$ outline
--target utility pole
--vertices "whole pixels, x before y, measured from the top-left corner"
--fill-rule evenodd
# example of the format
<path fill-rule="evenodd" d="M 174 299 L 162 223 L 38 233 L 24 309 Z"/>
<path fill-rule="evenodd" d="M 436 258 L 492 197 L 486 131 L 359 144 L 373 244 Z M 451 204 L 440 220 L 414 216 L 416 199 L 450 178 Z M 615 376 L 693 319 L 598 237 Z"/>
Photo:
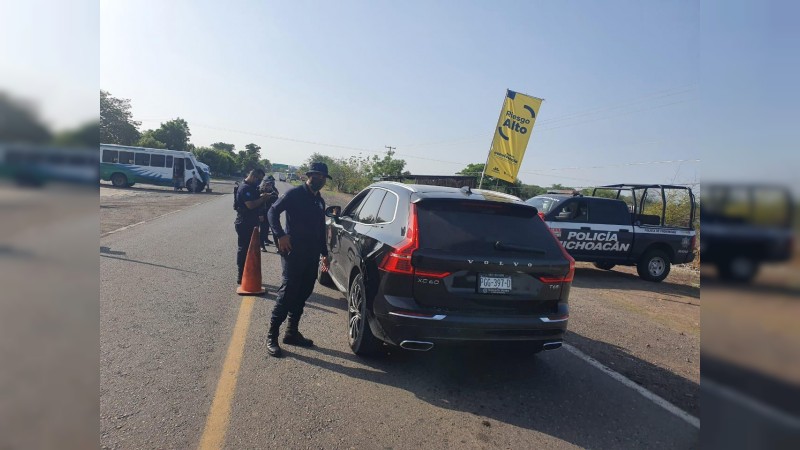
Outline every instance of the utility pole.
<path fill-rule="evenodd" d="M 396 149 L 396 147 L 386 146 L 384 147 L 390 150 L 387 151 L 392 152 Z"/>

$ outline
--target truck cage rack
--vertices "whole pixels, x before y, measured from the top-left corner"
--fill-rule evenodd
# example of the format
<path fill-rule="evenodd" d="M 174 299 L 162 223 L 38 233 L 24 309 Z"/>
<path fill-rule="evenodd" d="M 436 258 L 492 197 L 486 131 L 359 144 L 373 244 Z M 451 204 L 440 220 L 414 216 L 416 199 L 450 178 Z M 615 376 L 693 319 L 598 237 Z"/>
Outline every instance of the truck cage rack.
<path fill-rule="evenodd" d="M 666 190 L 683 190 L 687 191 L 690 201 L 690 216 L 688 226 L 683 228 L 691 228 L 695 221 L 696 203 L 695 195 L 690 187 L 677 185 L 661 184 L 614 184 L 595 187 L 591 192 L 594 197 L 597 190 L 608 190 L 617 191 L 616 199 L 620 200 L 621 191 L 628 191 L 632 194 L 634 209 L 633 214 L 638 215 L 643 211 L 645 198 L 647 197 L 647 191 L 651 189 L 660 191 L 662 202 L 662 208 L 660 220 L 660 226 L 666 226 L 665 221 L 667 201 L 666 196 Z M 643 191 L 641 197 L 637 203 L 637 191 Z"/>

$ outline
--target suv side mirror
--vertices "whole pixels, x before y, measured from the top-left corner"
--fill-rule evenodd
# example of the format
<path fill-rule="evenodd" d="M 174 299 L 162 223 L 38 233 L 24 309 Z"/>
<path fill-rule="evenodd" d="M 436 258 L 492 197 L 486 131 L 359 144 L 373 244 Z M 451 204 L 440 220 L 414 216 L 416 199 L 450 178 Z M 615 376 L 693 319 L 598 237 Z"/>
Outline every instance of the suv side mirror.
<path fill-rule="evenodd" d="M 334 219 L 337 223 L 340 219 L 341 213 L 341 207 L 339 206 L 330 206 L 325 209 L 325 216 Z"/>

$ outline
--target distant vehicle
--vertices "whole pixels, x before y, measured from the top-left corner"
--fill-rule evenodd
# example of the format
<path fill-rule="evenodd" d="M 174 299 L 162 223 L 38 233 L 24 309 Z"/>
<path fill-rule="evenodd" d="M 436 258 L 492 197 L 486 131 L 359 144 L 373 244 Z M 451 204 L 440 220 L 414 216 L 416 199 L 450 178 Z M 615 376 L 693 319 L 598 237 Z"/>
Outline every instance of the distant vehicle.
<path fill-rule="evenodd" d="M 694 195 L 689 188 L 682 186 L 656 185 L 615 185 L 602 187 L 597 189 L 616 191 L 616 198 L 609 198 L 560 193 L 539 195 L 525 201 L 540 211 L 545 221 L 565 248 L 575 260 L 593 262 L 599 269 L 610 270 L 616 265 L 636 265 L 639 276 L 645 280 L 659 282 L 667 278 L 672 264 L 689 263 L 695 258 L 695 247 L 696 233 L 693 228 L 695 204 Z M 675 189 L 686 192 L 688 200 L 685 223 L 667 225 L 665 218 L 665 210 L 661 209 L 658 215 L 641 213 L 645 208 L 645 201 L 653 197 L 652 193 L 656 192 L 656 200 L 665 199 L 665 191 Z M 633 204 L 629 207 L 620 197 L 622 191 L 630 191 Z"/>
<path fill-rule="evenodd" d="M 278 180 L 282 182 L 286 182 L 287 180 L 287 173 L 283 172 L 279 172 L 278 176 Z"/>
<path fill-rule="evenodd" d="M 408 350 L 427 351 L 439 343 L 460 342 L 525 343 L 532 352 L 560 348 L 567 327 L 569 294 L 574 272 L 574 261 L 562 248 L 534 209 L 513 196 L 496 192 L 423 185 L 408 185 L 392 182 L 379 182 L 362 191 L 344 208 L 333 206 L 326 209 L 330 271 L 317 273 L 320 284 L 336 287 L 347 296 L 349 318 L 347 334 L 351 350 L 359 356 L 376 352 L 383 342 Z"/>
<path fill-rule="evenodd" d="M 794 203 L 791 193 L 784 186 L 747 184 L 709 184 L 703 186 L 701 211 L 702 237 L 700 246 L 701 264 L 715 264 L 721 279 L 739 282 L 749 282 L 756 276 L 762 263 L 787 261 L 792 257 L 794 242 L 793 224 L 794 220 Z"/>
<path fill-rule="evenodd" d="M 39 146 L 23 144 L 0 145 L 0 178 L 7 178 L 15 180 L 18 184 L 28 186 L 41 186 L 50 181 L 56 181 L 89 184 L 97 183 L 98 175 L 98 156 L 96 148 L 85 147 L 69 148 Z"/>
<path fill-rule="evenodd" d="M 202 168 L 192 153 L 188 152 L 163 149 L 158 149 L 108 144 L 100 144 L 100 180 L 111 181 L 114 186 L 121 187 L 132 186 L 137 183 L 166 186 L 173 186 L 174 175 L 183 180 L 184 186 L 191 191 L 201 191 L 210 183 L 210 173 Z M 196 171 L 200 182 L 200 186 L 194 186 L 195 181 L 192 175 L 192 171 Z"/>
<path fill-rule="evenodd" d="M 299 179 L 299 178 L 296 173 L 289 173 L 287 177 L 288 181 L 298 181 Z"/>

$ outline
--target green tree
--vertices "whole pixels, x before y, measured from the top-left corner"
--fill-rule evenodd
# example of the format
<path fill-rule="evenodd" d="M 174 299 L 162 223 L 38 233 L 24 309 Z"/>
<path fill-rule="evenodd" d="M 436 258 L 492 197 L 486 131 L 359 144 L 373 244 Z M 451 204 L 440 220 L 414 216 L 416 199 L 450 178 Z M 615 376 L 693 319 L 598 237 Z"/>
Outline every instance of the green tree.
<path fill-rule="evenodd" d="M 131 111 L 130 99 L 121 99 L 113 97 L 108 91 L 100 90 L 100 142 L 105 143 L 125 145 L 133 145 L 139 140 L 140 136 L 138 128 L 142 122 L 134 121 Z"/>
<path fill-rule="evenodd" d="M 212 144 L 211 143 L 211 147 L 215 149 L 227 152 L 232 156 L 235 156 L 235 145 L 222 142 L 217 142 Z"/>
<path fill-rule="evenodd" d="M 4 93 L 0 92 L 0 141 L 15 142 L 38 143 L 43 143 L 48 142 L 51 138 L 51 134 L 47 127 L 41 123 L 35 110 L 33 105 L 17 99 L 15 99 Z"/>
<path fill-rule="evenodd" d="M 480 181 L 482 175 L 484 171 L 485 165 L 484 163 L 473 163 L 467 165 L 465 168 L 455 174 L 474 176 Z M 497 186 L 508 185 L 508 183 L 504 181 L 488 175 L 483 176 L 482 188 L 491 189 Z"/>
<path fill-rule="evenodd" d="M 212 173 L 222 175 L 230 175 L 238 171 L 237 166 L 236 159 L 226 151 L 220 150 L 210 147 L 198 147 L 193 152 L 198 160 L 208 165 Z"/>
<path fill-rule="evenodd" d="M 357 156 L 352 156 L 348 158 L 335 158 L 317 153 L 313 153 L 308 159 L 307 162 L 300 167 L 299 172 L 305 175 L 312 162 L 324 162 L 328 167 L 329 173 L 332 178 L 327 185 L 329 189 L 352 194 L 356 193 L 368 185 L 373 181 L 368 176 L 370 167 L 368 159 Z"/>
<path fill-rule="evenodd" d="M 261 147 L 256 144 L 252 143 L 245 145 L 245 147 L 246 151 L 251 154 L 255 155 L 259 160 L 260 158 L 260 151 Z"/>
<path fill-rule="evenodd" d="M 238 152 L 236 159 L 237 168 L 241 173 L 245 174 L 251 170 L 255 169 L 260 167 L 260 163 L 258 155 L 252 153 L 245 150 L 242 150 Z"/>
<path fill-rule="evenodd" d="M 590 188 L 584 189 L 584 195 L 591 195 L 594 190 L 594 196 L 599 197 L 605 198 L 616 199 L 617 197 L 617 191 L 609 189 L 596 189 L 596 191 L 594 187 Z M 621 196 L 622 198 L 622 193 Z"/>
<path fill-rule="evenodd" d="M 259 163 L 262 168 L 264 169 L 267 174 L 269 174 L 273 172 L 272 164 L 269 159 L 262 159 Z"/>
<path fill-rule="evenodd" d="M 140 147 L 151 148 L 166 149 L 167 145 L 163 142 L 159 140 L 154 136 L 156 130 L 147 130 L 141 134 L 141 136 L 135 144 L 135 145 Z"/>
<path fill-rule="evenodd" d="M 153 132 L 153 137 L 167 145 L 167 149 L 182 151 L 187 151 L 191 135 L 188 123 L 180 117 L 161 124 L 160 127 Z"/>
<path fill-rule="evenodd" d="M 400 176 L 404 174 L 404 169 L 406 164 L 405 160 L 392 158 L 396 153 L 390 149 L 382 159 L 377 155 L 375 155 L 366 162 L 367 175 L 370 179 L 374 179 L 378 177 L 391 176 Z M 409 172 L 405 172 L 405 174 L 409 174 Z"/>

